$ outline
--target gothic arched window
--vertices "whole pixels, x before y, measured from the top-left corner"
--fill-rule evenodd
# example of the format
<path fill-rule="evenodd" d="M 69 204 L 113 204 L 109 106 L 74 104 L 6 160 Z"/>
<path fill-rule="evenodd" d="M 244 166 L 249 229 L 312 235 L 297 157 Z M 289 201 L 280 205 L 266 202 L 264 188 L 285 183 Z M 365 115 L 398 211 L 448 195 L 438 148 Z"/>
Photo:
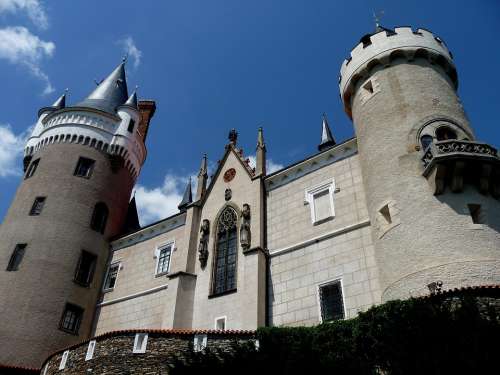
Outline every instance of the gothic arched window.
<path fill-rule="evenodd" d="M 104 233 L 108 216 L 108 209 L 105 203 L 100 202 L 95 205 L 95 206 L 91 221 L 91 228 L 96 231 L 101 233 L 102 234 Z"/>
<path fill-rule="evenodd" d="M 213 294 L 219 294 L 236 289 L 237 248 L 237 213 L 233 208 L 228 206 L 221 212 L 217 225 L 217 237 L 214 263 L 213 282 Z"/>

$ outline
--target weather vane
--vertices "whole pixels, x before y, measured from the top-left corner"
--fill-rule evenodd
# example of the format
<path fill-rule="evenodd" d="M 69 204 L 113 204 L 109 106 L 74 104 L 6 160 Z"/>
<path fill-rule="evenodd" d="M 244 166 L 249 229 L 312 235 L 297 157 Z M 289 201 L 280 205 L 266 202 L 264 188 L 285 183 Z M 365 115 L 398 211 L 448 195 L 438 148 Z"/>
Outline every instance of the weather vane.
<path fill-rule="evenodd" d="M 373 11 L 373 16 L 376 28 L 377 30 L 380 26 L 380 21 L 382 17 L 384 14 L 384 10 L 381 10 L 377 12 Z"/>
<path fill-rule="evenodd" d="M 125 54 L 122 59 L 122 62 L 125 63 L 127 62 L 128 58 L 128 52 L 126 53 Z"/>

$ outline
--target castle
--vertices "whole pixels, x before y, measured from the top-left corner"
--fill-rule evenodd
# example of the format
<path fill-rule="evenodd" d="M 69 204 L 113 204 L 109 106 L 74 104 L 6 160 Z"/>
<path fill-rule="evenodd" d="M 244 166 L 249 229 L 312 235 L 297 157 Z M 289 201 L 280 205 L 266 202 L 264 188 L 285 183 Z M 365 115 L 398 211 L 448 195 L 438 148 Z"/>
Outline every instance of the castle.
<path fill-rule="evenodd" d="M 495 148 L 476 140 L 457 93 L 458 78 L 452 55 L 444 41 L 425 29 L 398 28 L 388 29 L 378 26 L 375 32 L 362 37 L 340 68 L 339 89 L 345 111 L 354 123 L 356 137 L 337 143 L 324 117 L 317 152 L 274 173 L 266 173 L 266 146 L 262 129 L 257 130 L 256 165 L 252 168 L 238 145 L 237 132 L 232 129 L 216 170 L 209 182 L 206 156 L 202 157 L 195 192 L 189 181 L 177 214 L 141 228 L 131 192 L 146 158 L 146 139 L 155 108 L 155 101 L 139 100 L 135 92 L 129 96 L 123 62 L 83 101 L 69 106 L 62 95 L 51 107 L 42 108 L 24 154 L 24 177 L 0 229 L 0 363 L 40 367 L 51 353 L 107 332 L 150 329 L 217 330 L 252 330 L 264 325 L 283 326 L 311 325 L 351 317 L 375 304 L 429 294 L 443 289 L 500 284 L 500 159 Z M 135 339 L 139 350 L 146 344 L 143 336 Z"/>

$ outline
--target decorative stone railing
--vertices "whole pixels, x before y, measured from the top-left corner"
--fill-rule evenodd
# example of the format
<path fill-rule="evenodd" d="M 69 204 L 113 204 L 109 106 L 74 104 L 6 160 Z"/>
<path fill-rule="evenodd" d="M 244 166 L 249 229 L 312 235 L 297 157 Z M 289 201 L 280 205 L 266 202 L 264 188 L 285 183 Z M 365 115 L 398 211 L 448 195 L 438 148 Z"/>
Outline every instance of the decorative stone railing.
<path fill-rule="evenodd" d="M 493 147 L 487 144 L 472 141 L 454 140 L 449 140 L 445 141 L 440 141 L 430 145 L 425 151 L 421 159 L 424 167 L 423 176 L 432 181 L 434 185 L 436 195 L 443 193 L 447 183 L 450 183 L 451 191 L 458 192 L 462 191 L 464 182 L 464 178 L 469 182 L 476 183 L 483 194 L 491 193 L 497 199 L 500 195 L 500 159 L 498 155 L 498 151 Z"/>

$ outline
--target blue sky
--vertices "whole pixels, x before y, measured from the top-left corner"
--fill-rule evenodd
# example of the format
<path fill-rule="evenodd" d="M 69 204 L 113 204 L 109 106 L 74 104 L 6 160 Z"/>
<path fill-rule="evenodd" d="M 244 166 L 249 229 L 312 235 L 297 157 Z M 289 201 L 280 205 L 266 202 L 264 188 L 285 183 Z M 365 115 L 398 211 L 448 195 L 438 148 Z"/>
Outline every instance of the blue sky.
<path fill-rule="evenodd" d="M 0 0 L 0 109 L 0 219 L 4 217 L 20 180 L 22 148 L 27 129 L 35 122 L 38 109 L 51 103 L 68 87 L 70 104 L 85 97 L 95 87 L 94 79 L 102 80 L 120 61 L 126 50 L 130 54 L 127 66 L 129 89 L 138 84 L 140 97 L 157 100 L 157 111 L 148 136 L 148 158 L 138 181 L 137 194 L 143 224 L 172 214 L 181 197 L 186 179 L 197 171 L 203 152 L 207 153 L 212 165 L 222 156 L 229 129 L 236 128 L 239 133 L 239 143 L 247 155 L 254 154 L 258 126 L 263 126 L 268 152 L 274 168 L 291 163 L 315 152 L 320 138 L 321 114 L 326 111 L 336 139 L 340 141 L 353 135 L 352 124 L 343 111 L 337 85 L 340 65 L 361 36 L 374 28 L 372 12 L 383 10 L 382 24 L 387 27 L 402 26 L 425 27 L 443 38 L 453 53 L 459 74 L 459 92 L 478 139 L 500 147 L 500 134 L 497 111 L 500 95 L 500 77 L 497 72 L 500 61 L 498 37 L 500 22 L 500 2 L 493 0 L 461 1 L 335 1 L 331 0 L 173 1 L 75 1 Z"/>

